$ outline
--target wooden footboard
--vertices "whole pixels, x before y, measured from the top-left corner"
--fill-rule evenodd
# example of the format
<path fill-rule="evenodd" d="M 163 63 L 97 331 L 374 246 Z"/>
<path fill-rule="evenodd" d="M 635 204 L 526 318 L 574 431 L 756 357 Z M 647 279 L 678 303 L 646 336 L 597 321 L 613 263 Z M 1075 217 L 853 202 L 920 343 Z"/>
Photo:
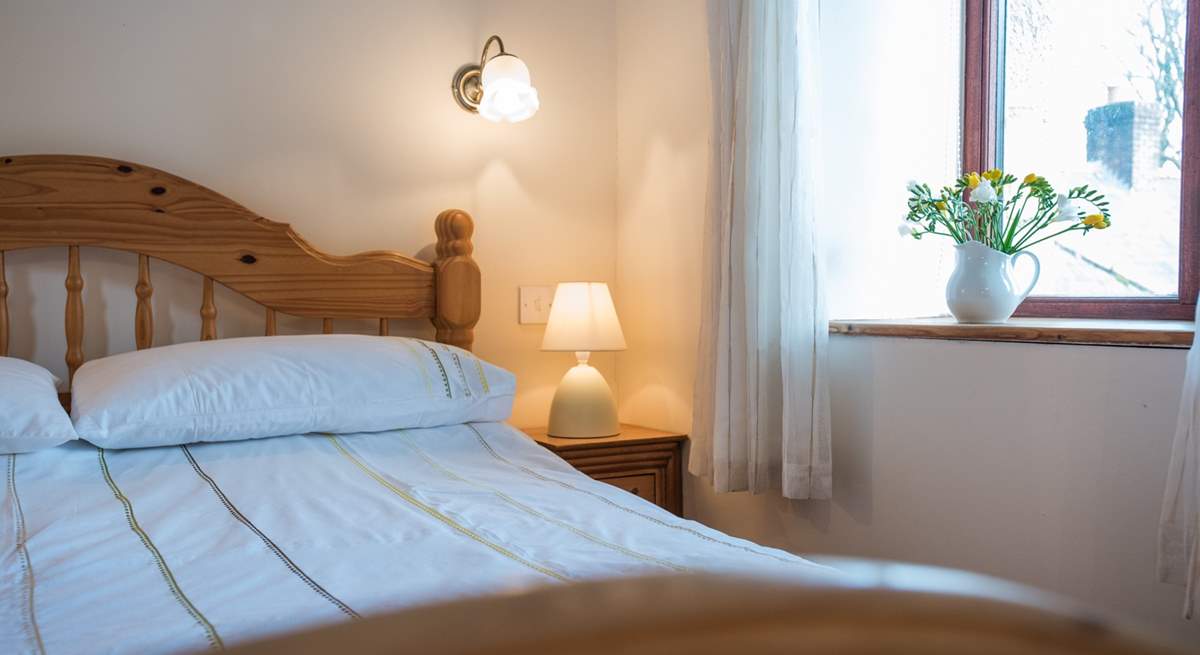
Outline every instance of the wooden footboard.
<path fill-rule="evenodd" d="M 693 576 L 628 579 L 541 588 L 533 591 L 426 607 L 270 640 L 233 649 L 238 655 L 398 654 L 403 653 L 512 655 L 538 653 L 661 655 L 668 653 L 699 655 L 891 653 L 975 655 L 1028 655 L 1074 653 L 1132 654 L 1181 652 L 1137 635 L 1063 601 L 1031 589 L 967 573 L 934 568 L 847 560 L 836 564 L 846 572 L 842 580 L 814 583 Z"/>

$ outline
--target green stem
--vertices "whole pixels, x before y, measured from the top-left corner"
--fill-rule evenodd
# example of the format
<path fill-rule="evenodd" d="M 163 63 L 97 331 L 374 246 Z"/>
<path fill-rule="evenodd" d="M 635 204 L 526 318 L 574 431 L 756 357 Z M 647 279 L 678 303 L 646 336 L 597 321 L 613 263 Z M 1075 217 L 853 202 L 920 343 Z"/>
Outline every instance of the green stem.
<path fill-rule="evenodd" d="M 963 242 L 960 230 L 958 228 L 954 219 L 954 214 L 951 210 L 949 217 L 942 215 L 939 211 L 935 217 L 935 220 L 943 225 L 951 233 L 950 235 L 959 243 Z"/>
<path fill-rule="evenodd" d="M 1003 246 L 1003 239 L 1006 225 L 1004 216 L 1006 205 L 1005 201 L 997 204 L 994 226 L 995 233 L 994 235 L 995 243 L 994 248 L 999 249 Z"/>
<path fill-rule="evenodd" d="M 1019 248 L 1026 240 L 1046 227 L 1049 223 L 1044 223 L 1039 219 L 1035 217 L 1035 219 L 1024 225 L 1013 238 L 1012 243 L 1013 248 Z"/>
<path fill-rule="evenodd" d="M 1011 246 L 1021 217 L 1023 215 L 1031 194 L 1027 194 L 1021 204 L 1020 210 L 1016 212 L 1016 202 L 1014 198 L 1013 209 L 1010 213 L 1009 220 L 1009 226 L 1006 233 L 1004 244 L 1007 247 Z M 1018 195 L 1024 188 L 1023 184 L 1018 190 Z"/>
<path fill-rule="evenodd" d="M 1031 220 L 1022 227 L 1014 237 L 1015 242 L 1014 249 L 1020 249 L 1023 243 L 1037 233 L 1049 226 L 1053 221 L 1053 213 L 1056 209 L 1052 208 L 1048 210 L 1039 210 Z"/>
<path fill-rule="evenodd" d="M 961 242 L 961 238 L 952 225 L 952 224 L 946 221 L 939 221 L 947 230 L 946 235 L 951 237 L 957 242 Z"/>
<path fill-rule="evenodd" d="M 1034 241 L 1021 247 L 1020 249 L 1028 248 L 1041 242 L 1055 237 L 1070 231 L 1076 230 L 1081 227 L 1077 224 L 1058 232 Z"/>
<path fill-rule="evenodd" d="M 937 221 L 946 228 L 948 233 L 947 236 L 950 236 L 960 243 L 962 242 L 961 238 L 952 221 L 946 219 L 939 214 Z"/>

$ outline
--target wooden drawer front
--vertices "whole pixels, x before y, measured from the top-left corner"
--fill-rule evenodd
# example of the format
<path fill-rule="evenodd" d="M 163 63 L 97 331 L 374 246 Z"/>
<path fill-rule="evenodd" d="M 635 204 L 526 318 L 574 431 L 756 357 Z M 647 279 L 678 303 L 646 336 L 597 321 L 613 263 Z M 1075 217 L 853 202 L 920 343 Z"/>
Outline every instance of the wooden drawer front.
<path fill-rule="evenodd" d="M 597 476 L 600 480 L 629 492 L 653 503 L 659 504 L 656 475 L 649 473 L 644 474 L 615 476 L 611 477 L 605 476 Z"/>
<path fill-rule="evenodd" d="M 677 515 L 682 515 L 681 443 L 677 440 L 666 443 L 615 444 L 599 444 L 582 447 L 550 448 L 576 469 L 594 479 L 608 483 L 635 494 Z"/>

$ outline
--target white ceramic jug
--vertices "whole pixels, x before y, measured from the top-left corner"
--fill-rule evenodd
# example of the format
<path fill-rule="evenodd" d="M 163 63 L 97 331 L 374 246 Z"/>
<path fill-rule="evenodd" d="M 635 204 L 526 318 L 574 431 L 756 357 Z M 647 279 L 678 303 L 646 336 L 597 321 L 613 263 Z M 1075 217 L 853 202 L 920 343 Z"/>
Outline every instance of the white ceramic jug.
<path fill-rule="evenodd" d="M 959 323 L 1003 323 L 1009 319 L 1017 307 L 1029 294 L 1037 283 L 1040 272 L 1040 263 L 1037 257 L 1028 251 L 1008 255 L 973 240 L 955 246 L 956 252 L 956 266 L 949 280 L 946 291 L 947 305 Z M 1015 261 L 1022 256 L 1027 256 L 1034 262 L 1034 273 L 1031 281 L 1023 291 L 1015 291 L 1011 276 Z"/>

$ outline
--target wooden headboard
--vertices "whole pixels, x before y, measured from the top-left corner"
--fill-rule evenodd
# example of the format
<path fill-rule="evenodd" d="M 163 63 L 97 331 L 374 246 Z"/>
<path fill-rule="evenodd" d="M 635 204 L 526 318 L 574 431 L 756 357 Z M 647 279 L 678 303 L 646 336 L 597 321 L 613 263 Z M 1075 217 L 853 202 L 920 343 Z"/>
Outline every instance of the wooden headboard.
<path fill-rule="evenodd" d="M 3 251 L 31 248 L 64 247 L 66 258 L 66 362 L 71 376 L 83 362 L 84 280 L 79 261 L 80 245 L 129 251 L 139 255 L 135 318 L 135 345 L 139 350 L 153 345 L 151 261 L 158 258 L 204 275 L 200 308 L 202 340 L 216 338 L 217 308 L 212 294 L 217 282 L 265 306 L 265 335 L 276 334 L 276 313 L 323 319 L 325 333 L 333 332 L 333 319 L 379 319 L 379 334 L 388 335 L 388 319 L 429 318 L 436 328 L 436 340 L 469 349 L 480 312 L 480 270 L 472 258 L 473 221 L 465 211 L 450 209 L 436 217 L 436 260 L 431 264 L 393 252 L 374 251 L 348 256 L 328 256 L 310 245 L 286 224 L 265 219 L 227 198 L 194 182 L 137 163 L 77 155 L 0 156 L 0 355 L 8 355 L 10 325 Z"/>

